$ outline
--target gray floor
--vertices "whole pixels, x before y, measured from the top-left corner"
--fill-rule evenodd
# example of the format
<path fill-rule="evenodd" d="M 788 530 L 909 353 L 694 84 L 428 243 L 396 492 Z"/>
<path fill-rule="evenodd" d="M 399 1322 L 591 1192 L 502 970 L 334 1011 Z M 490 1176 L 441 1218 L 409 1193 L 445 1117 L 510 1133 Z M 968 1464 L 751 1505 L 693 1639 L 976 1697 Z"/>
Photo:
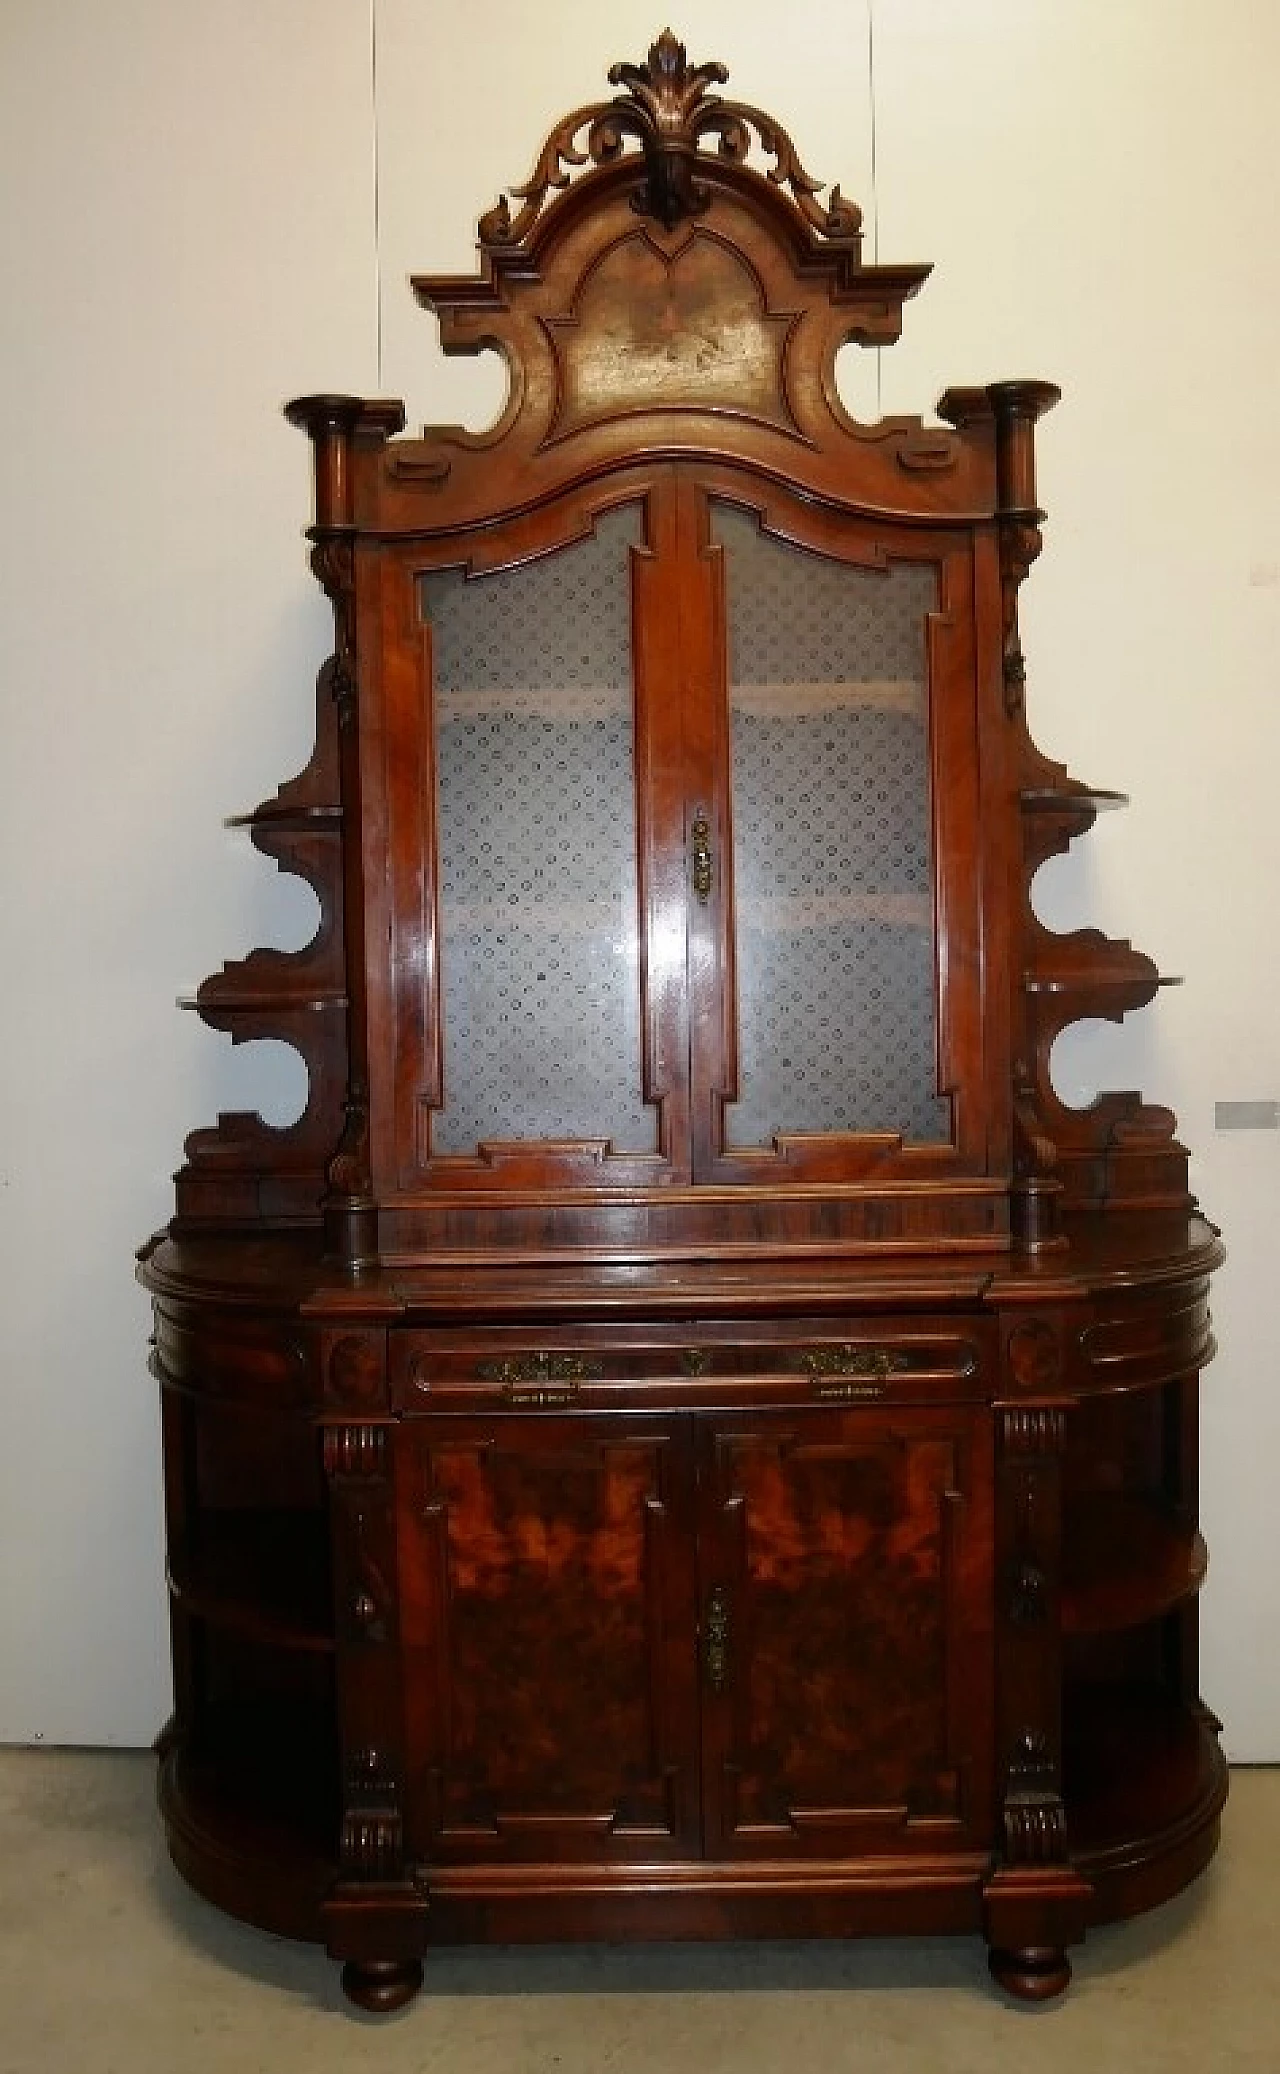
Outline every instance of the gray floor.
<path fill-rule="evenodd" d="M 317 1949 L 277 1941 L 230 1923 L 189 1893 L 167 1864 L 152 1803 L 153 1763 L 143 1755 L 0 1750 L 0 2074 L 329 2074 L 499 2074 L 844 2074 L 986 2074 L 1009 2067 L 1023 2074 L 1218 2074 L 1221 2069 L 1280 2074 L 1280 1771 L 1236 1772 L 1219 1860 L 1194 1890 L 1141 1922 L 1094 1934 L 1077 1956 L 1075 1982 L 1065 2001 L 1034 2012 L 1008 2004 L 990 1987 L 979 1942 L 942 1940 L 909 1944 L 504 1950 L 432 1956 L 424 1994 L 398 2018 L 377 2020 L 348 2012 L 333 1968 Z"/>

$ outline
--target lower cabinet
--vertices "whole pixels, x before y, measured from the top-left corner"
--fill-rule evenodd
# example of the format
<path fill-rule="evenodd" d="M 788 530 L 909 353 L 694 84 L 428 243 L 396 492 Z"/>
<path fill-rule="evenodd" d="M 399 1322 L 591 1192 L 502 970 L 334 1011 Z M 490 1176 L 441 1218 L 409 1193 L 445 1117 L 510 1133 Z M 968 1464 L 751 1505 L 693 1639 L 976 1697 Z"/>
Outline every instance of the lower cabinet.
<path fill-rule="evenodd" d="M 1197 1290 L 1080 1303 L 1076 1320 L 953 1313 L 687 1321 L 623 1318 L 581 1325 L 391 1326 L 345 1314 L 303 1332 L 288 1315 L 230 1314 L 196 1296 L 158 1303 L 155 1365 L 162 1389 L 176 1711 L 162 1742 L 161 1797 L 174 1861 L 202 1894 L 271 1931 L 325 1941 L 357 2003 L 385 2010 L 412 1995 L 432 1946 L 473 1941 L 982 1933 L 996 1978 L 1028 1999 L 1057 1993 L 1088 1924 L 1142 1911 L 1185 1887 L 1212 1856 L 1227 1780 L 1212 1718 L 1198 1697 L 1195 1601 L 1208 1556 L 1196 1524 L 1195 1403 L 1208 1322 Z"/>
<path fill-rule="evenodd" d="M 406 1757 L 406 1855 L 429 1865 L 842 1858 L 980 1849 L 991 1833 L 991 1418 L 982 1408 L 689 1411 L 667 1415 L 520 1413 L 482 1417 L 442 1414 L 404 1423 L 398 1435 L 396 1486 Z"/>

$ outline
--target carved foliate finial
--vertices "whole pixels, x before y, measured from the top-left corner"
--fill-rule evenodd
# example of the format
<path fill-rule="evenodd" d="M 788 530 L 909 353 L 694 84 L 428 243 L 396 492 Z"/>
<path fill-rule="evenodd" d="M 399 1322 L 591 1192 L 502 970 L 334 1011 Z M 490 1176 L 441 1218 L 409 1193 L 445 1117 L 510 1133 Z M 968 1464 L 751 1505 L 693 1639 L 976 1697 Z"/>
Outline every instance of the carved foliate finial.
<path fill-rule="evenodd" d="M 707 208 L 707 190 L 691 176 L 697 145 L 695 117 L 710 85 L 727 82 L 727 68 L 717 60 L 689 68 L 685 46 L 666 28 L 650 48 L 645 66 L 619 62 L 607 73 L 610 84 L 627 86 L 631 91 L 614 105 L 635 112 L 635 127 L 647 165 L 648 184 L 635 198 L 641 213 L 654 214 L 670 229 L 680 221 Z M 715 107 L 719 97 L 711 96 L 707 105 Z"/>
<path fill-rule="evenodd" d="M 804 220 L 823 237 L 858 248 L 862 212 L 833 186 L 825 206 L 817 198 L 823 186 L 807 174 L 787 133 L 769 116 L 746 104 L 727 101 L 707 89 L 727 81 L 727 70 L 718 60 L 690 66 L 684 44 L 667 27 L 654 42 L 643 65 L 619 62 L 608 71 L 609 83 L 629 89 L 611 101 L 577 109 L 550 133 L 527 185 L 512 190 L 512 198 L 523 205 L 515 215 L 505 194 L 479 222 L 481 244 L 498 249 L 519 245 L 533 229 L 551 193 L 568 188 L 574 168 L 610 163 L 623 155 L 628 138 L 636 140 L 646 176 L 632 198 L 637 212 L 657 218 L 669 229 L 708 207 L 708 188 L 694 174 L 703 144 L 713 137 L 721 159 L 744 162 L 755 138 L 772 161 L 767 177 L 776 185 L 787 185 Z"/>

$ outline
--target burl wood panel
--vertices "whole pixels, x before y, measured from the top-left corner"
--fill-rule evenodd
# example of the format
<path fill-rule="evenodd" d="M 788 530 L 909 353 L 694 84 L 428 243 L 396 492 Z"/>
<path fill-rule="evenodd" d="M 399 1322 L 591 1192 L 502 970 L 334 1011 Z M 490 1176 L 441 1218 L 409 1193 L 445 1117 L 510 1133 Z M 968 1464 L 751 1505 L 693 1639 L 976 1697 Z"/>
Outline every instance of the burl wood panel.
<path fill-rule="evenodd" d="M 401 1575 L 411 1776 L 409 1830 L 414 1847 L 427 1857 L 471 1856 L 648 1858 L 696 1845 L 692 1577 L 688 1559 L 691 1482 L 687 1422 L 516 1417 L 485 1420 L 443 1417 L 415 1429 L 402 1450 L 409 1488 L 401 1500 Z"/>
<path fill-rule="evenodd" d="M 930 1847 L 980 1834 L 987 1791 L 974 1775 L 990 1705 L 992 1659 L 976 1585 L 984 1565 L 974 1534 L 973 1503 L 985 1484 L 986 1422 L 967 1428 L 952 1415 L 819 1414 L 754 1418 L 746 1431 L 712 1422 L 705 1461 L 713 1495 L 701 1543 L 704 1659 L 709 1685 L 705 1753 L 708 1851 L 835 1854 Z M 723 1667 L 706 1661 L 709 1620 L 724 1628 Z"/>

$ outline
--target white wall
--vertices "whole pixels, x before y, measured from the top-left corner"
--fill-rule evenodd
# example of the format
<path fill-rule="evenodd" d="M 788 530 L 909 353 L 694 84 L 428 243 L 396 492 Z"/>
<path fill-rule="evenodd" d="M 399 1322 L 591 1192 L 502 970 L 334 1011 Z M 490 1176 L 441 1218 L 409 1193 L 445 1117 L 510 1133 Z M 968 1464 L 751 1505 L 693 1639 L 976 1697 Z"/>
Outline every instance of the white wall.
<path fill-rule="evenodd" d="M 0 607 L 4 754 L 0 1251 L 5 1285 L 0 1357 L 0 1736 L 146 1743 L 168 1710 L 155 1392 L 143 1369 L 149 1308 L 132 1281 L 132 1250 L 167 1214 L 185 1132 L 221 1108 L 254 1106 L 257 1061 L 173 1010 L 174 997 L 278 924 L 304 929 L 307 907 L 221 819 L 256 803 L 309 754 L 311 682 L 326 645 L 326 611 L 305 565 L 309 448 L 279 415 L 281 399 L 309 388 L 376 388 L 368 11 L 345 0 L 7 0 L 0 8 L 0 455 Z M 287 1101 L 292 1073 L 271 1090 Z"/>
<path fill-rule="evenodd" d="M 301 941 L 313 903 L 219 825 L 303 762 L 326 624 L 298 535 L 309 513 L 306 444 L 278 416 L 282 398 L 315 387 L 404 394 L 411 416 L 482 421 L 496 388 L 486 369 L 440 361 L 404 274 L 471 264 L 474 217 L 527 170 L 551 118 L 600 92 L 609 61 L 640 55 L 659 24 L 651 0 L 562 0 L 552 15 L 504 0 L 376 0 L 376 129 L 366 0 L 5 0 L 0 9 L 3 390 L 0 621 L 4 626 L 4 1126 L 0 1144 L 0 1248 L 6 1271 L 0 1466 L 0 1738 L 145 1742 L 167 1709 L 154 1394 L 142 1370 L 147 1309 L 130 1281 L 130 1249 L 166 1215 L 183 1133 L 229 1106 L 287 1111 L 298 1084 L 287 1057 L 238 1052 L 170 1007 L 174 995 L 256 940 Z M 1039 740 L 1087 780 L 1132 791 L 1135 804 L 1042 878 L 1041 909 L 1060 927 L 1087 920 L 1129 937 L 1189 983 L 1130 1024 L 1072 1033 L 1057 1062 L 1065 1092 L 1133 1083 L 1178 1109 L 1200 1190 L 1233 1250 L 1217 1291 L 1222 1352 L 1205 1385 L 1204 1513 L 1214 1561 L 1205 1603 L 1205 1683 L 1238 1757 L 1280 1757 L 1280 1524 L 1268 1481 L 1280 1425 L 1270 1389 L 1280 1329 L 1267 1299 L 1280 1136 L 1214 1137 L 1215 1098 L 1280 1095 L 1274 908 L 1280 823 L 1267 790 L 1280 748 L 1273 656 L 1280 650 L 1278 166 L 1265 98 L 1280 65 L 1280 10 L 1228 0 L 1212 12 L 1189 0 L 791 0 L 687 0 L 675 23 L 695 58 L 723 56 L 735 92 L 778 112 L 812 170 L 862 199 L 881 259 L 934 259 L 937 269 L 880 369 L 886 408 L 917 408 L 950 382 L 1048 374 L 1067 392 L 1040 438 L 1047 549 L 1024 594 L 1030 706 Z M 859 360 L 856 394 L 875 394 L 876 363 Z"/>

